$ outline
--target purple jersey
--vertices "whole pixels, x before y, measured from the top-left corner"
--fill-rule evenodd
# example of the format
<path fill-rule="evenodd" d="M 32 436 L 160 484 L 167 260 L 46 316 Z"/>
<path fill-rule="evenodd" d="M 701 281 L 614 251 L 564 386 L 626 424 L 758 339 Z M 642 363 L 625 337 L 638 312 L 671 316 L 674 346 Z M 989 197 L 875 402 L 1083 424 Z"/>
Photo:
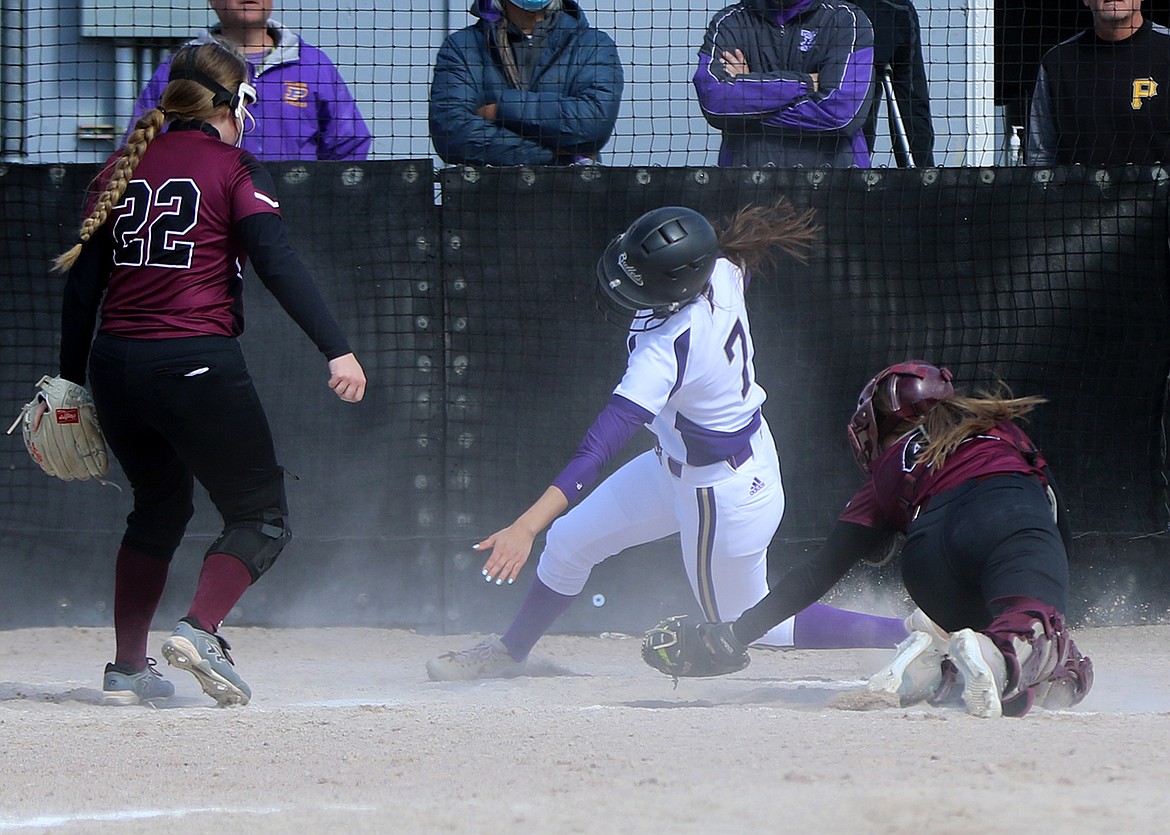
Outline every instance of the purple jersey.
<path fill-rule="evenodd" d="M 916 460 L 923 447 L 924 435 L 921 429 L 912 431 L 886 450 L 872 463 L 868 480 L 848 503 L 838 520 L 877 529 L 906 531 L 916 512 L 933 497 L 968 480 L 1009 473 L 1022 473 L 1036 476 L 1046 483 L 1042 470 L 1046 463 L 1038 452 L 1025 458 L 1024 452 L 1036 449 L 1030 438 L 1015 423 L 1005 422 L 963 441 L 947 458 L 940 469 L 920 464 Z"/>
<path fill-rule="evenodd" d="M 238 220 L 259 213 L 280 214 L 271 178 L 252 155 L 200 130 L 171 128 L 155 139 L 137 166 L 118 205 L 113 208 L 104 228 L 113 237 L 113 262 L 102 310 L 101 332 L 125 337 L 150 339 L 195 335 L 237 336 L 242 332 L 241 279 L 246 253 L 233 228 Z"/>

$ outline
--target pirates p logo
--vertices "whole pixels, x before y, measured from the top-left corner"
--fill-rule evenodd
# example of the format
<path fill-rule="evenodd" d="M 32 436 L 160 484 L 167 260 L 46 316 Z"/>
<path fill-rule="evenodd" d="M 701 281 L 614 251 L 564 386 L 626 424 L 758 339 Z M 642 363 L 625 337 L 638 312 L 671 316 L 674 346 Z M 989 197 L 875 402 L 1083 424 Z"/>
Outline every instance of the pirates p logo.
<path fill-rule="evenodd" d="M 1154 98 L 1157 94 L 1158 83 L 1152 78 L 1144 78 L 1142 79 L 1135 79 L 1132 84 L 1132 94 L 1131 107 L 1135 110 L 1140 110 L 1144 104 L 1144 100 Z"/>

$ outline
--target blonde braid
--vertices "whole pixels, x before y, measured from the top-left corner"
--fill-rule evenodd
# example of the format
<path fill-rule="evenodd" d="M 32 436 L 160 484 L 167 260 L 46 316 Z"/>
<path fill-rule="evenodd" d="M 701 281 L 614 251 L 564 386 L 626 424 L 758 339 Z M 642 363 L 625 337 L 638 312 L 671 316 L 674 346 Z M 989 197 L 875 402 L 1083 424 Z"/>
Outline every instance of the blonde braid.
<path fill-rule="evenodd" d="M 79 257 L 83 244 L 88 241 L 107 220 L 110 210 L 118 203 L 128 184 L 131 176 L 141 160 L 151 142 L 156 138 L 165 123 L 166 116 L 161 108 L 155 107 L 143 114 L 136 124 L 121 154 L 114 163 L 112 175 L 89 216 L 82 222 L 79 234 L 80 241 L 54 260 L 52 270 L 59 273 L 67 272 Z"/>

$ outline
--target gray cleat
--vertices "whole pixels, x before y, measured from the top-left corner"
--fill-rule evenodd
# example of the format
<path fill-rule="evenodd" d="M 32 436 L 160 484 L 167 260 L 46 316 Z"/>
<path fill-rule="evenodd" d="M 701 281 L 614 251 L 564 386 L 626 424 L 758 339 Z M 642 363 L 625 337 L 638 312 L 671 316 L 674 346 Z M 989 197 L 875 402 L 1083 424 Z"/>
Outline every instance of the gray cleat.
<path fill-rule="evenodd" d="M 163 644 L 162 653 L 170 665 L 186 670 L 196 677 L 205 693 L 216 701 L 220 706 L 245 705 L 250 701 L 251 689 L 234 670 L 234 663 L 228 654 L 229 644 L 220 636 L 200 629 L 184 619 L 179 622 L 173 633 Z"/>
<path fill-rule="evenodd" d="M 147 664 L 142 670 L 134 671 L 125 666 L 111 663 L 106 665 L 103 681 L 103 704 L 112 705 L 133 705 L 146 703 L 159 699 L 168 699 L 174 695 L 174 686 L 157 671 L 154 658 L 147 658 Z"/>
<path fill-rule="evenodd" d="M 522 675 L 525 669 L 525 662 L 518 662 L 512 658 L 498 636 L 491 635 L 469 649 L 449 652 L 429 660 L 426 665 L 429 678 L 435 681 L 451 681 L 493 678 L 509 678 Z"/>

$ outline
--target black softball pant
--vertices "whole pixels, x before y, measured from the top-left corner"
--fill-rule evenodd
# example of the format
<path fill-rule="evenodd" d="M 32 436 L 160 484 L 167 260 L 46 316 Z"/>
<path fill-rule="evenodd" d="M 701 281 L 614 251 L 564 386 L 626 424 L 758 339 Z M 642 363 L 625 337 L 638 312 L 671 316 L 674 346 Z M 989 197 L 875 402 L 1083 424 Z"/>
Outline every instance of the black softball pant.
<path fill-rule="evenodd" d="M 244 520 L 258 518 L 276 503 L 286 512 L 282 468 L 277 464 L 270 428 L 237 340 L 229 337 L 201 336 L 155 340 L 134 340 L 99 334 L 92 345 L 89 372 L 91 387 L 104 436 L 130 482 L 135 501 L 122 542 L 152 556 L 169 561 L 178 546 L 193 512 L 193 478 L 204 486 L 227 527 Z"/>
<path fill-rule="evenodd" d="M 997 613 L 987 605 L 1000 598 L 1015 596 L 1035 598 L 1063 613 L 1067 611 L 1069 578 L 1068 557 L 1043 486 L 1036 478 L 1022 474 L 1009 474 L 966 483 L 931 498 L 928 506 L 910 526 L 902 553 L 902 579 L 913 600 L 934 621 L 949 632 L 963 628 L 984 629 Z"/>

